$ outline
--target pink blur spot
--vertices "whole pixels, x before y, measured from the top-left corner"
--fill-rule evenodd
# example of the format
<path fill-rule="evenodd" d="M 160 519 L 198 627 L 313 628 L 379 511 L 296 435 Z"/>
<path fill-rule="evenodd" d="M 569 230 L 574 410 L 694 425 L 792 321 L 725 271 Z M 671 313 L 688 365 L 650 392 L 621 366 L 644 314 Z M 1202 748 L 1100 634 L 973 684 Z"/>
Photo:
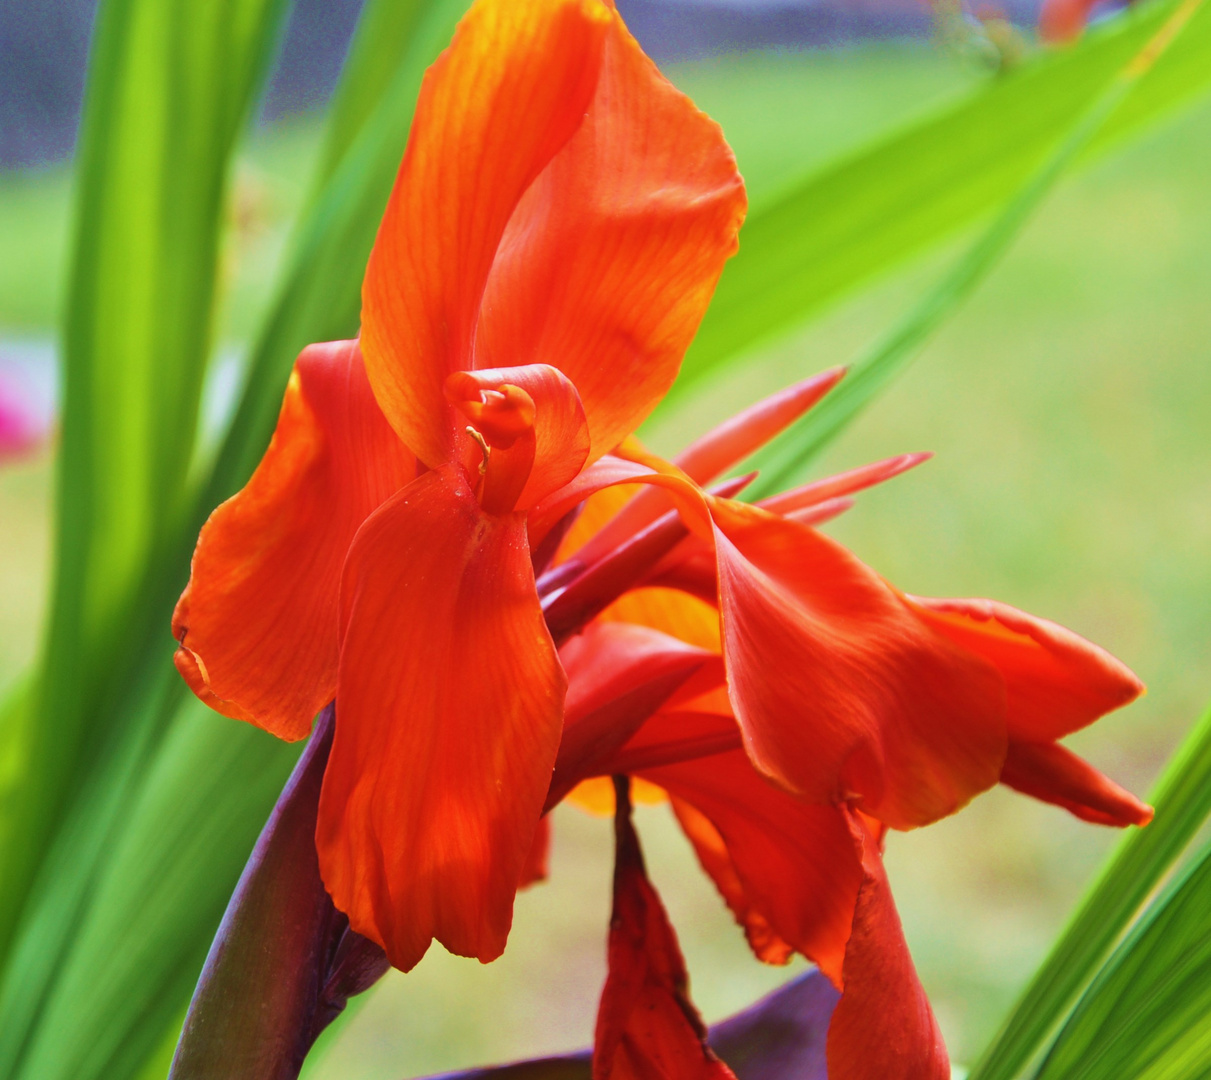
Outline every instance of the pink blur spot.
<path fill-rule="evenodd" d="M 47 418 L 34 399 L 34 395 L 15 378 L 6 377 L 0 372 L 0 462 L 31 454 L 47 440 L 50 425 Z"/>

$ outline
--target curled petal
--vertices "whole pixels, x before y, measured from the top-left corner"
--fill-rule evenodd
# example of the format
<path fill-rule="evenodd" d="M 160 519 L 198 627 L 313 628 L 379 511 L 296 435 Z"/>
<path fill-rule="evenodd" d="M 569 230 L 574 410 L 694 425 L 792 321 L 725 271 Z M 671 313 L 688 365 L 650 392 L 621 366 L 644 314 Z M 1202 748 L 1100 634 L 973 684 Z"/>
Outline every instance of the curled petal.
<path fill-rule="evenodd" d="M 173 635 L 181 645 L 174 658 L 178 669 L 200 699 L 227 716 L 252 722 L 285 739 L 301 739 L 309 733 L 314 716 L 335 694 L 338 653 L 338 595 L 341 570 L 355 533 L 367 516 L 415 476 L 415 459 L 387 424 L 370 390 L 356 341 L 309 346 L 296 361 L 270 447 L 245 488 L 216 509 L 203 528 L 193 557 L 190 581 L 173 614 Z"/>
<path fill-rule="evenodd" d="M 950 1080 L 951 1071 L 944 1041 L 909 954 L 876 843 L 858 816 L 843 809 L 861 862 L 862 881 L 853 915 L 853 928 L 845 951 L 843 995 L 833 1014 L 827 1039 L 828 1080 Z"/>
<path fill-rule="evenodd" d="M 320 804 L 317 843 L 324 882 L 355 930 L 383 944 L 394 966 L 407 970 L 420 960 L 433 937 L 457 954 L 492 960 L 502 952 L 511 922 L 514 893 L 522 882 L 558 747 L 566 681 L 538 604 L 522 514 L 492 515 L 482 511 L 460 466 L 450 465 L 425 473 L 376 512 L 357 535 L 342 582 L 342 640 L 337 698 L 337 729 Z"/>
<path fill-rule="evenodd" d="M 1127 667 L 1104 650 L 1063 627 L 995 601 L 976 599 L 934 599 L 914 596 L 907 599 L 929 624 L 961 647 L 985 658 L 997 668 L 1006 683 L 1008 698 L 1008 730 L 1012 739 L 1027 741 L 1050 741 L 1081 729 L 1108 712 L 1130 703 L 1144 691 L 1143 684 Z"/>
<path fill-rule="evenodd" d="M 477 366 L 471 353 L 483 294 L 500 241 L 522 195 L 581 125 L 596 88 L 606 34 L 617 18 L 602 0 L 477 0 L 461 23 L 451 45 L 426 74 L 405 156 L 371 255 L 363 287 L 362 340 L 371 384 L 393 427 L 423 462 L 433 467 L 453 457 L 457 422 L 443 395 L 444 379 L 453 372 L 481 366 L 510 366 L 546 357 L 512 351 L 506 360 Z"/>
<path fill-rule="evenodd" d="M 446 395 L 485 437 L 489 446 L 482 503 L 490 512 L 525 510 L 579 475 L 589 453 L 589 434 L 577 389 L 558 369 L 541 363 L 523 367 L 457 372 L 446 380 Z"/>
<path fill-rule="evenodd" d="M 728 257 L 736 250 L 736 237 L 746 206 L 742 180 L 720 129 L 662 76 L 617 18 L 609 25 L 595 94 L 580 127 L 525 194 L 505 234 L 488 283 L 476 341 L 477 366 L 503 366 L 540 361 L 558 366 L 579 389 L 592 437 L 591 460 L 609 452 L 647 416 L 672 383 Z"/>
<path fill-rule="evenodd" d="M 1030 743 L 1011 740 L 1001 779 L 1003 783 L 1025 794 L 1065 808 L 1081 819 L 1095 823 L 1122 827 L 1128 825 L 1145 826 L 1153 816 L 1153 810 L 1063 746 L 1053 743 Z"/>
<path fill-rule="evenodd" d="M 621 782 L 615 821 L 616 847 L 613 909 L 610 924 L 608 955 L 609 970 L 597 1017 L 592 1074 L 594 1080 L 734 1080 L 732 1073 L 707 1046 L 707 1030 L 689 997 L 687 973 L 675 934 L 657 894 L 647 878 L 638 841 L 630 819 L 630 809 L 625 780 Z"/>

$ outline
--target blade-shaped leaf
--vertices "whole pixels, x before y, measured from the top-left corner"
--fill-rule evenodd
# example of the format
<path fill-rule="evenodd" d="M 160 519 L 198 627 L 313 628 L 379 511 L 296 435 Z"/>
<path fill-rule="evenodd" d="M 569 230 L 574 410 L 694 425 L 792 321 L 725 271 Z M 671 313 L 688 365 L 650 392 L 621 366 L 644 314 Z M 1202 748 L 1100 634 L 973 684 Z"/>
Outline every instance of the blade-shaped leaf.
<path fill-rule="evenodd" d="M 1211 846 L 1205 846 L 1200 856 L 1157 899 L 1121 945 L 1078 1004 L 1037 1074 L 1038 1080 L 1163 1080 L 1198 1080 L 1211 1073 Z"/>
<path fill-rule="evenodd" d="M 87 904 L 73 908 L 75 879 L 66 871 L 54 876 L 38 907 L 38 917 L 26 925 L 11 962 L 0 1026 L 0 1074 L 8 1078 L 79 1080 L 133 1076 L 180 1017 L 232 889 L 261 826 L 299 751 L 249 726 L 225 720 L 191 698 L 186 701 L 132 797 L 122 798 L 116 819 L 111 809 L 114 798 L 134 785 L 120 785 L 115 792 L 99 782 L 83 803 L 112 825 L 103 835 L 107 859 L 86 883 Z M 78 845 L 89 855 L 98 837 L 85 829 L 89 819 L 80 815 Z M 56 855 L 69 864 L 75 848 L 69 836 L 59 843 Z"/>
<path fill-rule="evenodd" d="M 1146 829 L 1128 831 L 1023 993 L 995 1040 L 970 1074 L 970 1080 L 1011 1080 L 1027 1066 L 1132 918 L 1211 813 L 1211 713 L 1209 709 L 1172 759 L 1150 797 L 1156 817 Z"/>
<path fill-rule="evenodd" d="M 191 507 L 164 530 L 174 550 L 163 589 L 138 589 L 137 602 L 157 647 L 142 649 L 128 638 L 123 644 L 130 654 L 146 653 L 146 663 L 108 710 L 125 718 L 120 737 L 93 758 L 80 792 L 43 863 L 37 892 L 0 985 L 0 1075 L 37 1077 L 132 1076 L 178 1022 L 211 937 L 256 833 L 264 821 L 298 750 L 212 715 L 184 695 L 170 660 L 169 615 L 198 525 L 217 497 L 196 497 Z M 424 6 L 409 44 L 399 35 L 379 44 L 397 64 L 389 107 L 372 114 L 394 134 L 376 145 L 385 201 L 406 133 L 422 71 L 447 41 L 463 4 L 442 0 Z M 253 378 L 249 396 L 265 404 L 270 426 L 293 353 L 335 319 L 324 273 L 334 268 L 296 257 L 295 276 L 314 290 L 309 307 L 283 286 L 277 315 L 289 312 L 300 344 L 287 344 L 260 365 L 280 372 L 281 380 Z M 366 255 L 343 258 L 347 172 L 316 201 L 303 229 L 356 283 Z M 242 483 L 268 439 L 269 429 L 233 428 L 233 441 L 244 451 L 219 487 L 228 491 Z M 155 779 L 166 775 L 207 795 L 188 815 L 175 813 Z M 248 753 L 266 782 L 241 782 L 230 761 L 230 753 Z M 362 228 L 367 251 L 380 213 L 376 206 Z M 18 753 L 27 728 L 5 727 Z M 266 340 L 281 344 L 281 318 L 272 321 Z M 367 17 L 392 3 L 367 4 Z M 0 811 L 6 815 L 11 804 L 6 790 Z M 348 319 L 356 320 L 356 286 Z M 103 983 L 112 991 L 100 996 L 93 989 Z M 366 44 L 360 55 L 376 53 Z"/>
<path fill-rule="evenodd" d="M 1201 11 L 1211 11 L 1198 0 L 1182 0 L 1171 9 L 1167 18 L 1122 64 L 1108 84 L 1053 151 L 950 270 L 868 354 L 855 363 L 847 378 L 816 407 L 755 457 L 761 473 L 751 489 L 754 497 L 763 497 L 802 481 L 811 462 L 918 354 L 924 343 L 973 291 L 997 263 L 1071 164 L 1111 125 L 1170 48 L 1184 37 Z"/>
<path fill-rule="evenodd" d="M 64 337 L 64 398 L 58 476 L 56 554 L 49 629 L 26 723 L 4 728 L 5 755 L 17 748 L 22 768 L 7 780 L 0 826 L 0 958 L 3 954 L 39 859 L 81 770 L 85 770 L 126 713 L 105 708 L 118 698 L 146 655 L 145 644 L 160 639 L 159 612 L 146 598 L 166 595 L 164 561 L 187 515 L 187 477 L 212 316 L 224 192 L 230 156 L 272 46 L 283 0 L 225 0 L 208 4 L 182 4 L 161 0 L 106 0 L 97 16 L 78 171 L 74 252 Z"/>
<path fill-rule="evenodd" d="M 1040 58 L 972 95 L 968 100 L 811 176 L 779 198 L 754 210 L 743 228 L 740 252 L 728 265 L 686 361 L 675 393 L 682 393 L 723 360 L 787 329 L 842 293 L 996 208 L 1024 184 L 1092 105 L 1121 68 L 1162 25 L 1174 4 L 1150 4 L 1093 32 L 1073 48 Z M 1151 72 L 1131 101 L 1101 132 L 1090 149 L 1101 148 L 1211 86 L 1211 16 L 1204 10 Z"/>

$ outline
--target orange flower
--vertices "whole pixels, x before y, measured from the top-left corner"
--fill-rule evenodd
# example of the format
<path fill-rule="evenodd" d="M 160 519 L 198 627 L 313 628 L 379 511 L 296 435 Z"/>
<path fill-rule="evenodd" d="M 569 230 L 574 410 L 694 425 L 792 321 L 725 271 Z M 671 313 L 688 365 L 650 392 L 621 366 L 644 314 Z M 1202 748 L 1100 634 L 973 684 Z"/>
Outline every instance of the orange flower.
<path fill-rule="evenodd" d="M 533 507 L 574 480 L 633 430 L 669 388 L 735 240 L 746 207 L 743 185 L 719 128 L 662 78 L 603 0 L 478 0 L 423 83 L 412 132 L 365 276 L 361 341 L 312 346 L 297 361 L 271 447 L 245 489 L 215 511 L 200 535 L 188 586 L 174 615 L 178 667 L 196 693 L 216 709 L 289 739 L 306 737 L 316 710 L 335 697 L 338 720 L 321 801 L 317 838 L 324 883 L 355 929 L 383 944 L 396 967 L 412 968 L 435 936 L 453 952 L 491 961 L 504 949 L 517 884 L 524 879 L 561 732 L 565 679 L 536 592 L 528 522 Z"/>
<path fill-rule="evenodd" d="M 992 601 L 927 599 L 903 595 L 803 521 L 839 510 L 846 494 L 919 462 L 921 455 L 884 462 L 769 499 L 761 509 L 706 496 L 695 512 L 689 482 L 672 483 L 698 530 L 560 651 L 570 680 L 565 729 L 547 806 L 574 791 L 583 778 L 625 774 L 667 793 L 680 823 L 760 960 L 784 964 L 795 951 L 814 961 L 842 993 L 828 1035 L 829 1076 L 836 1080 L 873 1080 L 887 1076 L 940 1080 L 950 1075 L 944 1044 L 909 955 L 882 865 L 881 848 L 887 827 L 908 828 L 937 819 L 998 780 L 1091 821 L 1122 826 L 1148 823 L 1151 810 L 1055 741 L 1136 697 L 1142 686 L 1130 671 L 1099 648 L 1062 628 Z M 610 519 L 608 491 L 592 500 L 584 514 L 600 531 L 569 536 L 564 565 L 579 565 L 626 519 L 632 527 L 660 509 L 650 492 L 631 500 Z M 763 403 L 696 445 L 741 453 L 750 448 L 743 434 L 771 404 Z M 607 984 L 601 1010 L 630 1015 Z M 680 462 L 696 468 L 693 452 Z"/>

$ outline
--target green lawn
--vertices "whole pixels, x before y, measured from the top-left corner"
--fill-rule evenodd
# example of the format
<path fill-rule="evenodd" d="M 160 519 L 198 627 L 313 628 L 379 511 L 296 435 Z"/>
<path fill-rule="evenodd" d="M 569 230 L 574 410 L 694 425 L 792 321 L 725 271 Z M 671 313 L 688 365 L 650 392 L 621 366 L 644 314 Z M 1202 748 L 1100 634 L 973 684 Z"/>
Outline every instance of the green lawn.
<path fill-rule="evenodd" d="M 945 328 L 906 377 L 835 446 L 822 467 L 839 469 L 902 450 L 933 449 L 938 458 L 863 501 L 830 529 L 875 567 L 909 591 L 938 595 L 991 595 L 1063 622 L 1114 650 L 1150 683 L 1147 699 L 1073 740 L 1076 748 L 1141 793 L 1211 692 L 1211 453 L 1204 433 L 1211 424 L 1211 200 L 1211 106 L 1204 103 L 1065 184 L 971 304 Z M 563 809 L 557 815 L 553 881 L 522 896 L 508 955 L 488 968 L 434 950 L 410 977 L 389 976 L 308 1073 L 309 1080 L 392 1080 L 463 1064 L 568 1048 L 588 1041 L 603 970 L 609 872 L 609 824 Z M 957 1062 L 972 1059 L 1043 952 L 1114 836 L 1008 793 L 994 792 L 955 819 L 890 841 L 888 863 L 909 939 Z M 670 73 L 726 127 L 756 202 L 811 167 L 963 92 L 978 76 L 925 46 L 824 54 L 758 54 L 676 67 Z M 905 307 L 946 261 L 937 254 L 834 310 L 807 331 L 763 351 L 648 425 L 647 438 L 670 451 L 708 424 L 793 378 L 851 357 Z M 237 344 L 255 323 L 290 216 L 301 197 L 316 126 L 303 122 L 255 135 L 242 168 L 227 260 L 231 299 L 220 321 L 220 338 Z M 757 965 L 661 807 L 639 814 L 653 872 L 681 933 L 698 1001 L 711 1019 L 737 1008 L 787 974 Z M 0 337 L 51 332 L 65 232 L 66 175 L 0 178 Z M 33 648 L 45 561 L 48 465 L 43 460 L 0 471 L 0 686 L 12 679 Z"/>

